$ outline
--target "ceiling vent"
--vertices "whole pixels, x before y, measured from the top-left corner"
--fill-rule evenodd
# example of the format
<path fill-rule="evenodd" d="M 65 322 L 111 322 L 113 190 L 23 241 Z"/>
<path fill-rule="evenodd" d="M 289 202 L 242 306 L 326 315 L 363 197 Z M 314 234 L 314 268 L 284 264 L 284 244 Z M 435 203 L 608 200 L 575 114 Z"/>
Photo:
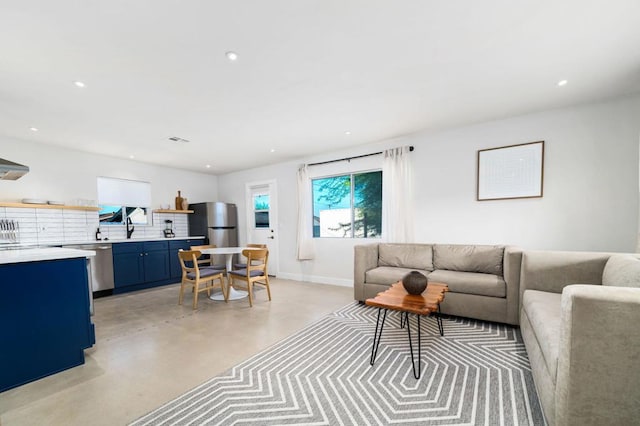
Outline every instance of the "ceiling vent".
<path fill-rule="evenodd" d="M 190 141 L 186 139 L 174 136 L 172 137 L 170 137 L 169 140 L 176 142 L 189 143 Z"/>

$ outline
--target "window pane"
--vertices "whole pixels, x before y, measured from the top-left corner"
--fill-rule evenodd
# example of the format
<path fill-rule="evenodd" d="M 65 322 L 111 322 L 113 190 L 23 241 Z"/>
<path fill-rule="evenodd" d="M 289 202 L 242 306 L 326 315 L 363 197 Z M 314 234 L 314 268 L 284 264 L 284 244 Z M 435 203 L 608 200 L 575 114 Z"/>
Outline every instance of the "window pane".
<path fill-rule="evenodd" d="M 110 225 L 108 224 L 121 225 L 123 222 L 122 206 L 104 205 L 99 205 L 99 220 L 101 225 L 103 224 Z"/>
<path fill-rule="evenodd" d="M 314 237 L 351 237 L 351 180 L 349 175 L 312 180 L 313 202 L 313 211 Z"/>
<path fill-rule="evenodd" d="M 354 174 L 354 237 L 363 238 L 380 237 L 381 233 L 382 219 L 382 171 Z"/>
<path fill-rule="evenodd" d="M 269 213 L 268 211 L 258 212 L 257 211 L 253 214 L 255 214 L 255 227 L 258 228 L 269 228 Z"/>
<path fill-rule="evenodd" d="M 147 208 L 138 207 L 126 207 L 126 211 L 127 215 L 131 220 L 132 224 L 137 224 L 144 225 L 148 224 Z"/>
<path fill-rule="evenodd" d="M 270 206 L 269 199 L 269 195 L 267 194 L 264 194 L 260 195 L 254 195 L 254 210 L 256 211 L 265 210 L 269 210 Z"/>
<path fill-rule="evenodd" d="M 255 228 L 269 228 L 269 214 L 270 202 L 268 194 L 253 194 L 253 204 L 254 212 Z"/>

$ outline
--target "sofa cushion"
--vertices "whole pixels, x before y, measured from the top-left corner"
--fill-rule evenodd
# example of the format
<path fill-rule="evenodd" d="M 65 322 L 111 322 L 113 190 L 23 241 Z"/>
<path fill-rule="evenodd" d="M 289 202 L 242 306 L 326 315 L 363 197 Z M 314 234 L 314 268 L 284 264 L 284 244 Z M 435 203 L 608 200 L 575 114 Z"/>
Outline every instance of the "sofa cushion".
<path fill-rule="evenodd" d="M 607 286 L 640 287 L 640 259 L 632 255 L 613 255 L 608 260 L 603 271 L 602 284 Z"/>
<path fill-rule="evenodd" d="M 560 341 L 561 313 L 561 294 L 534 290 L 526 290 L 523 296 L 522 309 L 530 323 L 544 358 L 547 370 L 555 385 L 556 381 Z"/>
<path fill-rule="evenodd" d="M 386 284 L 392 284 L 401 280 L 406 275 L 416 269 L 383 266 L 369 270 L 365 274 L 365 283 Z M 426 276 L 430 272 L 423 270 L 417 270 Z"/>
<path fill-rule="evenodd" d="M 455 271 L 484 273 L 503 276 L 503 266 L 504 246 L 462 245 L 446 245 L 436 244 L 433 248 L 433 263 L 434 269 L 442 269 Z"/>
<path fill-rule="evenodd" d="M 427 244 L 387 244 L 383 243 L 379 245 L 379 255 L 378 266 L 386 266 L 417 269 L 430 271 L 434 269 L 432 259 L 432 246 Z"/>
<path fill-rule="evenodd" d="M 471 294 L 494 297 L 506 297 L 506 283 L 502 277 L 495 275 L 471 272 L 465 272 L 445 270 L 435 270 L 427 275 L 428 282 L 435 282 L 447 284 L 450 292 Z"/>

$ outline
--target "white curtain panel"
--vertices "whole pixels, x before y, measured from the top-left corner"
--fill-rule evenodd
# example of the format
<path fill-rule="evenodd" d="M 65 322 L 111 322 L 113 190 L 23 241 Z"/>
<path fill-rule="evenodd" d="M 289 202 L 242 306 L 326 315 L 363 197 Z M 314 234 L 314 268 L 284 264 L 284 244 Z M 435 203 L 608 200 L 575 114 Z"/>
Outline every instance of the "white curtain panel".
<path fill-rule="evenodd" d="M 412 170 L 410 154 L 410 146 L 384 150 L 383 171 L 383 209 L 382 240 L 393 243 L 408 243 L 414 241 L 414 204 Z"/>
<path fill-rule="evenodd" d="M 307 165 L 303 165 L 298 169 L 297 176 L 298 202 L 298 218 L 297 241 L 297 260 L 309 260 L 314 259 L 315 253 L 313 239 L 313 217 L 312 202 L 311 185 L 308 173 Z"/>

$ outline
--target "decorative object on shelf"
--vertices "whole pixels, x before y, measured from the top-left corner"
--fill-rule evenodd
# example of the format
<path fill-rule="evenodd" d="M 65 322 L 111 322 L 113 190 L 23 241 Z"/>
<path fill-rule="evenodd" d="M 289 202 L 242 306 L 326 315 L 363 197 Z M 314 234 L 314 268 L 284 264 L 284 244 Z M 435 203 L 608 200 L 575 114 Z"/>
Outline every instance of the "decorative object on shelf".
<path fill-rule="evenodd" d="M 101 241 L 102 239 L 101 231 L 100 228 L 97 228 L 95 235 L 96 242 L 97 241 Z"/>
<path fill-rule="evenodd" d="M 178 210 L 183 210 L 183 203 L 184 199 L 181 195 L 181 191 L 179 190 L 178 190 L 178 194 L 176 198 L 175 199 L 175 209 Z"/>
<path fill-rule="evenodd" d="M 422 294 L 427 287 L 427 277 L 421 273 L 417 271 L 412 271 L 404 276 L 402 280 L 403 285 L 406 291 L 410 294 L 414 295 L 418 295 Z"/>
<path fill-rule="evenodd" d="M 47 204 L 47 200 L 41 199 L 28 198 L 24 198 L 23 200 L 22 198 L 22 203 L 27 204 Z"/>
<path fill-rule="evenodd" d="M 479 150 L 478 154 L 477 181 L 477 201 L 521 198 L 538 198 L 543 196 L 544 141 L 540 141 L 515 145 Z"/>

